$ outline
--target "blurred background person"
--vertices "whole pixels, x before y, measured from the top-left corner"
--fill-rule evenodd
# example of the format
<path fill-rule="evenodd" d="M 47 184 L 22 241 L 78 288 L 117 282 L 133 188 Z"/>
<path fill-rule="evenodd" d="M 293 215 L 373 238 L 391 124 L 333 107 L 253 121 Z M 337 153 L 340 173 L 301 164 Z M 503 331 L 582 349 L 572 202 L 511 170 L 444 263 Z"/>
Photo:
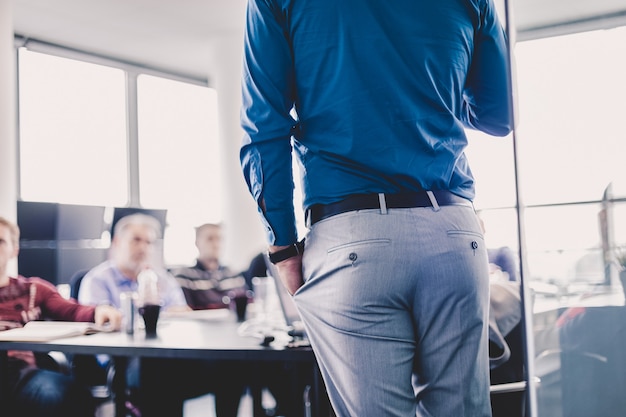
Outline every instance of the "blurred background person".
<path fill-rule="evenodd" d="M 182 417 L 184 401 L 188 399 L 211 393 L 215 394 L 216 413 L 217 417 L 232 417 L 237 415 L 240 400 L 243 394 L 243 384 L 238 378 L 226 377 L 230 371 L 227 362 L 200 360 L 174 360 L 145 358 L 140 362 L 136 358 L 129 364 L 127 378 L 128 384 L 131 389 L 130 409 L 139 408 L 142 417 Z M 183 291 L 174 278 L 163 266 L 162 255 L 157 252 L 157 242 L 161 235 L 161 226 L 158 220 L 152 216 L 136 213 L 121 218 L 115 226 L 111 246 L 110 259 L 95 267 L 86 274 L 81 284 L 79 292 L 79 301 L 89 304 L 111 304 L 119 307 L 121 292 L 138 290 L 138 276 L 147 269 L 151 269 L 158 275 L 158 291 L 163 311 L 191 311 L 185 298 Z"/>
<path fill-rule="evenodd" d="M 195 310 L 222 308 L 228 307 L 229 300 L 236 298 L 247 297 L 248 286 L 241 272 L 235 272 L 220 262 L 223 238 L 222 231 L 222 226 L 218 224 L 207 223 L 195 228 L 195 245 L 198 251 L 197 260 L 195 266 L 176 268 L 171 271 L 183 291 L 188 305 Z"/>
<path fill-rule="evenodd" d="M 519 281 L 519 264 L 517 255 L 511 248 L 507 246 L 493 247 L 489 245 L 487 249 L 490 271 L 492 279 L 502 279 L 517 282 Z M 478 212 L 479 221 L 486 240 L 488 243 L 487 229 L 482 215 Z"/>
<path fill-rule="evenodd" d="M 36 277 L 26 278 L 22 276 L 10 277 L 7 269 L 9 261 L 17 257 L 19 250 L 19 228 L 13 223 L 0 216 L 0 330 L 21 327 L 30 321 L 45 319 L 67 321 L 92 322 L 102 325 L 107 323 L 115 329 L 120 327 L 121 313 L 114 308 L 106 305 L 96 306 L 84 306 L 62 297 L 52 283 Z M 82 417 L 93 416 L 95 412 L 95 404 L 87 387 L 79 384 L 70 376 L 55 371 L 38 368 L 35 353 L 28 351 L 9 351 L 8 374 L 11 392 L 9 404 L 2 404 L 3 415 L 26 417 Z"/>
<path fill-rule="evenodd" d="M 252 277 L 267 277 L 267 271 L 263 254 L 255 257 L 249 269 L 243 272 L 236 272 L 221 263 L 221 253 L 223 241 L 223 228 L 220 224 L 206 223 L 196 228 L 195 244 L 198 250 L 197 262 L 195 266 L 172 269 L 172 273 L 180 284 L 190 307 L 195 310 L 225 308 L 233 298 L 248 298 L 248 291 L 253 288 Z M 293 384 L 295 372 L 301 375 L 309 375 L 310 371 L 293 362 L 271 362 L 259 364 L 252 368 L 245 364 L 232 361 L 228 367 L 230 372 L 245 376 L 246 381 L 260 381 L 263 386 L 268 388 L 275 401 L 275 406 L 271 415 L 294 417 L 302 416 L 304 412 L 303 393 L 305 387 L 301 384 Z M 245 279 L 246 274 L 251 275 L 249 280 Z"/>
<path fill-rule="evenodd" d="M 120 308 L 120 293 L 128 291 L 138 291 L 138 277 L 141 272 L 147 269 L 152 269 L 158 275 L 158 288 L 163 310 L 185 311 L 189 309 L 183 293 L 176 281 L 165 269 L 157 251 L 157 241 L 161 236 L 161 226 L 158 220 L 152 216 L 140 213 L 136 213 L 121 218 L 115 226 L 108 260 L 93 268 L 86 274 L 81 282 L 78 298 L 79 302 L 92 305 L 107 304 Z"/>

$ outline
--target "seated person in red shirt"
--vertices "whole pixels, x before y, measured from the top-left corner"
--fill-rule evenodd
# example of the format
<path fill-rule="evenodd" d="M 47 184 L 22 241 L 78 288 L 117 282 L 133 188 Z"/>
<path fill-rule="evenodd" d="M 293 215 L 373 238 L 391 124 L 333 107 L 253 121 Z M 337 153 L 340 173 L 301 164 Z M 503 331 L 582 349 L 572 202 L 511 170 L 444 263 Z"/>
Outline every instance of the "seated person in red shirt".
<path fill-rule="evenodd" d="M 0 330 L 21 327 L 29 321 L 47 319 L 69 321 L 94 322 L 98 324 L 108 323 L 115 328 L 119 328 L 121 321 L 121 313 L 110 305 L 94 307 L 81 305 L 72 300 L 66 300 L 58 292 L 55 286 L 41 278 L 10 277 L 8 271 L 8 262 L 17 257 L 19 250 L 19 228 L 13 223 L 0 216 Z M 9 351 L 9 386 L 11 390 L 8 415 L 24 417 L 82 417 L 93 416 L 95 411 L 90 392 L 87 388 L 78 384 L 72 377 L 57 372 L 37 368 L 34 353 L 27 351 Z"/>

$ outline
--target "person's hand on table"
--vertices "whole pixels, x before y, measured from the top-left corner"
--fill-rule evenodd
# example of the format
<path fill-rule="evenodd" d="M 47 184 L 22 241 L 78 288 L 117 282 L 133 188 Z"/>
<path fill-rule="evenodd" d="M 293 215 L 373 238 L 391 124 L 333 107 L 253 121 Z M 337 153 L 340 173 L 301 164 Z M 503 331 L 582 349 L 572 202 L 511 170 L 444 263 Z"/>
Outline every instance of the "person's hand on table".
<path fill-rule="evenodd" d="M 118 330 L 121 328 L 122 316 L 121 312 L 114 307 L 109 305 L 100 305 L 96 307 L 94 320 L 95 324 L 100 325 L 100 326 L 105 325 L 110 326 L 113 330 Z"/>

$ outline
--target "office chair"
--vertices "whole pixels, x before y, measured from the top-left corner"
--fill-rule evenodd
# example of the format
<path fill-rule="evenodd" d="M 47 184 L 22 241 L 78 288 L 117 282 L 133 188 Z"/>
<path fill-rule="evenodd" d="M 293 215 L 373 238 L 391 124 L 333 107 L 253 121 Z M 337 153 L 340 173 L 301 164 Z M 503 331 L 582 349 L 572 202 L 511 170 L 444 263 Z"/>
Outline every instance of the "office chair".
<path fill-rule="evenodd" d="M 33 352 L 34 354 L 37 367 L 44 369 L 55 371 L 68 375 L 70 375 L 72 371 L 71 369 L 71 365 L 67 356 L 65 353 L 57 351 L 51 351 L 47 352 Z"/>
<path fill-rule="evenodd" d="M 85 275 L 89 272 L 90 268 L 88 269 L 82 269 L 75 272 L 70 279 L 70 297 L 75 300 L 78 300 L 78 296 L 81 283 Z"/>
<path fill-rule="evenodd" d="M 523 326 L 520 321 L 505 338 L 505 340 L 510 348 L 511 354 L 508 360 L 490 371 L 491 383 L 491 404 L 493 417 L 525 417 L 525 394 L 526 390 L 525 386 L 516 387 L 516 383 L 524 381 L 524 361 Z"/>

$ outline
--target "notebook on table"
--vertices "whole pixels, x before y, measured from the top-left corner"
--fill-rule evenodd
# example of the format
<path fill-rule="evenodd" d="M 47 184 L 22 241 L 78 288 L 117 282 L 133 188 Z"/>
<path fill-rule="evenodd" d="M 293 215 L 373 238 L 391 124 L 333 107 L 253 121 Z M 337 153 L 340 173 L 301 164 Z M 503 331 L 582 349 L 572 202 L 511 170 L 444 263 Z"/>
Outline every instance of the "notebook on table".
<path fill-rule="evenodd" d="M 15 328 L 3 331 L 0 331 L 0 341 L 33 342 L 44 342 L 64 338 L 84 335 L 88 335 L 101 332 L 110 332 L 114 331 L 113 327 L 105 326 L 100 326 L 93 323 L 87 322 L 51 321 L 30 321 L 22 327 Z"/>

